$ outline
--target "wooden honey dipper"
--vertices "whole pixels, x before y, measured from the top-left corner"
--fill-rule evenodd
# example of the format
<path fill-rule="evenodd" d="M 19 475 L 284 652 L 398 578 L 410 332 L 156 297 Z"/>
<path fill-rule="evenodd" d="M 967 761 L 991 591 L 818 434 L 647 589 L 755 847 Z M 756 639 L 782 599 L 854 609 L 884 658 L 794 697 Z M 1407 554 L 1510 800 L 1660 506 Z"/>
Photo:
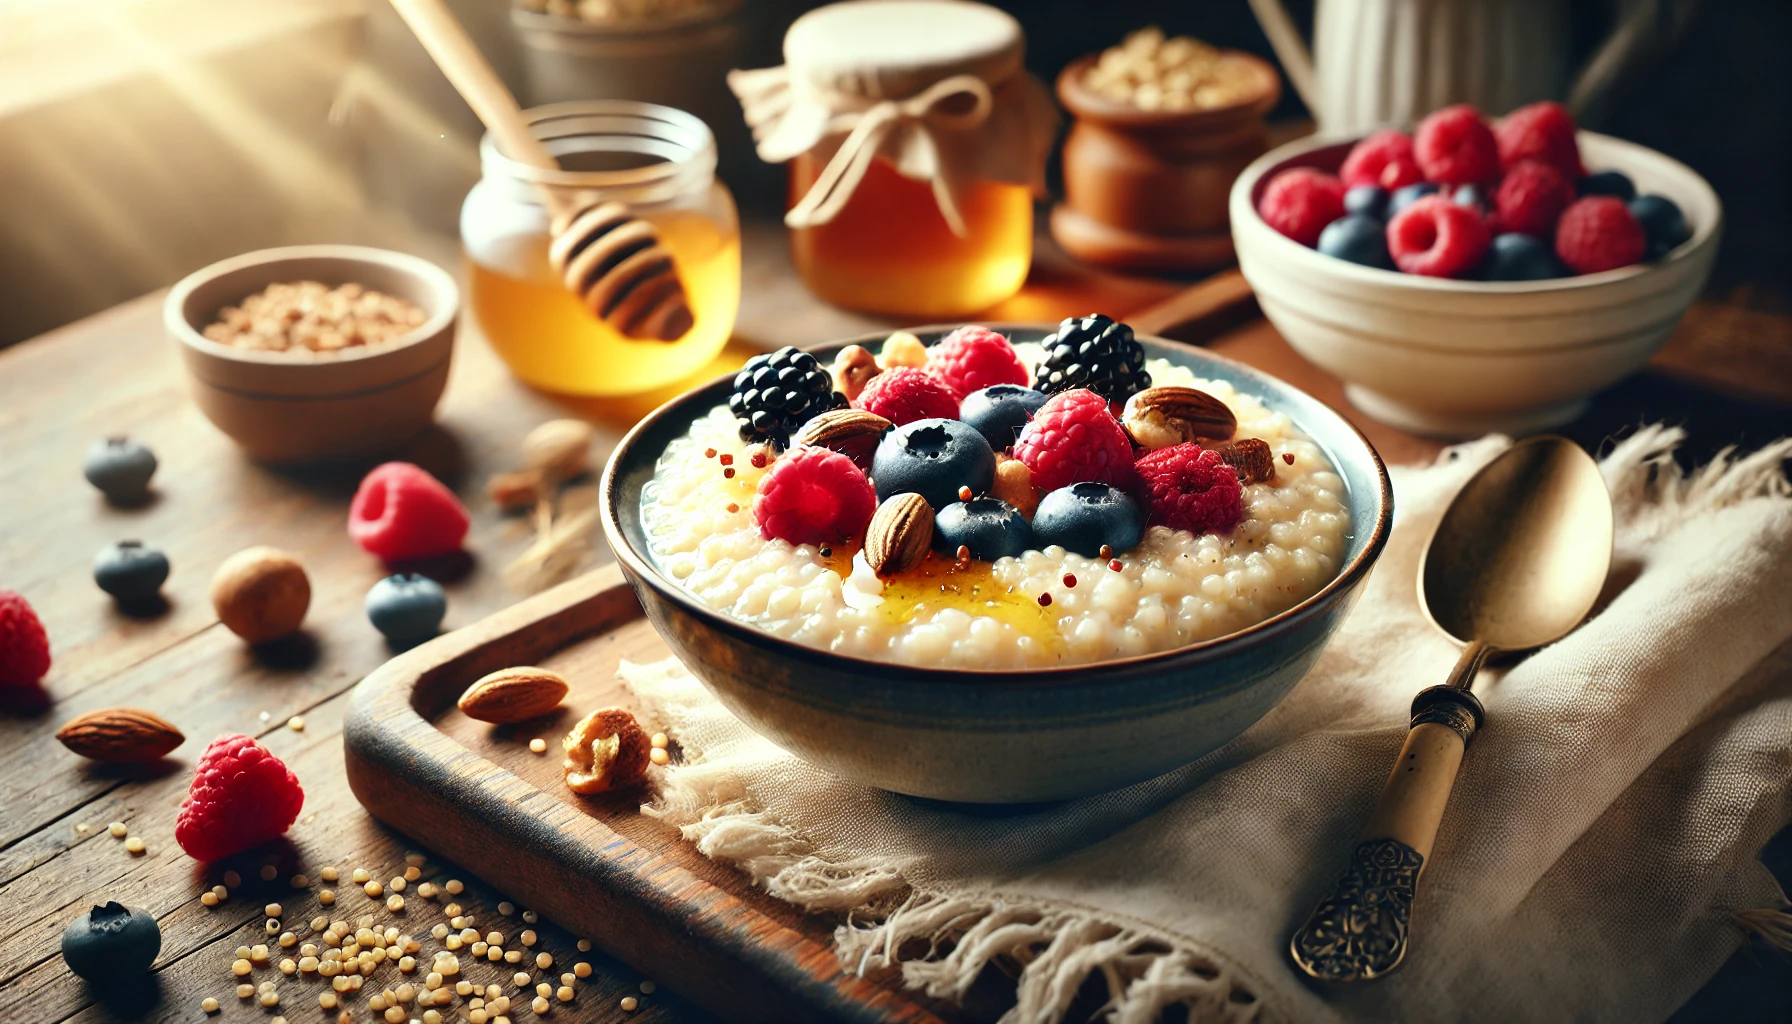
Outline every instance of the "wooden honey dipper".
<path fill-rule="evenodd" d="M 620 202 L 576 204 L 549 187 L 539 186 L 541 200 L 551 217 L 549 259 L 565 287 L 581 300 L 589 311 L 627 337 L 639 340 L 677 341 L 695 322 L 673 258 L 650 223 L 634 215 Z M 442 0 L 390 0 L 442 72 L 498 142 L 500 151 L 516 160 L 543 170 L 560 170 L 557 159 L 531 131 L 520 106 Z"/>

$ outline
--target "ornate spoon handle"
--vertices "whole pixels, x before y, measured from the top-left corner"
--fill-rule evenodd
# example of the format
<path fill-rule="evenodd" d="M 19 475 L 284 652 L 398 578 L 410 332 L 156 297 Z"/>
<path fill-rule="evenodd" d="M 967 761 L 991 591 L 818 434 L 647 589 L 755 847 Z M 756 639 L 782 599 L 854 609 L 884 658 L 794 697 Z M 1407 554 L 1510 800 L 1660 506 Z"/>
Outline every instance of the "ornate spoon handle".
<path fill-rule="evenodd" d="M 1467 744 L 1485 717 L 1480 703 L 1468 690 L 1447 684 L 1427 688 L 1415 698 L 1409 734 L 1348 866 L 1331 894 L 1319 903 L 1290 941 L 1292 959 L 1305 974 L 1322 982 L 1343 983 L 1372 980 L 1396 968 L 1404 956 L 1417 879 L 1427 862 Z"/>

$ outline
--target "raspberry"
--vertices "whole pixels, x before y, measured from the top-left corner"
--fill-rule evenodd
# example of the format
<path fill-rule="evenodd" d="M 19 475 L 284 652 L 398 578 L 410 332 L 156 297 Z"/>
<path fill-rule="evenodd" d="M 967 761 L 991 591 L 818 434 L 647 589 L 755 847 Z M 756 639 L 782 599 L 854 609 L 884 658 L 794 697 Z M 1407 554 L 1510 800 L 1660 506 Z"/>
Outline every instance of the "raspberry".
<path fill-rule="evenodd" d="M 1031 473 L 1031 482 L 1042 494 L 1077 482 L 1096 481 L 1126 487 L 1133 481 L 1131 441 L 1110 411 L 1106 399 L 1089 389 L 1074 389 L 1058 393 L 1048 400 L 1021 432 L 1012 450 L 1015 458 L 1026 464 Z"/>
<path fill-rule="evenodd" d="M 1499 150 L 1492 131 L 1485 125 L 1476 109 L 1468 105 L 1454 105 L 1434 112 L 1421 121 L 1415 133 L 1414 157 L 1428 180 L 1442 184 L 1468 184 L 1492 182 L 1500 176 Z"/>
<path fill-rule="evenodd" d="M 1411 137 L 1394 129 L 1384 129 L 1367 136 L 1353 147 L 1342 165 L 1340 176 L 1347 188 L 1363 185 L 1377 186 L 1390 192 L 1396 189 L 1423 181 L 1424 177 L 1413 156 L 1413 143 Z"/>
<path fill-rule="evenodd" d="M 799 446 L 796 450 L 778 459 L 760 482 L 751 509 L 763 537 L 781 539 L 793 544 L 838 542 L 863 532 L 876 508 L 876 496 L 869 481 L 849 457 L 823 447 Z"/>
<path fill-rule="evenodd" d="M 954 330 L 928 350 L 925 370 L 948 385 L 960 400 L 972 393 L 997 384 L 1015 384 L 1025 386 L 1028 382 L 1028 371 L 1005 337 L 982 326 L 965 325 Z"/>
<path fill-rule="evenodd" d="M 21 687 L 35 685 L 47 672 L 52 663 L 47 635 L 38 616 L 23 596 L 10 590 L 0 590 L 0 687 Z"/>
<path fill-rule="evenodd" d="M 180 808 L 175 829 L 176 841 L 195 860 L 213 861 L 247 850 L 283 834 L 296 819 L 305 798 L 297 778 L 279 759 L 248 735 L 229 735 L 214 740 L 202 754 L 188 795 Z"/>
<path fill-rule="evenodd" d="M 1270 227 L 1309 248 L 1315 244 L 1324 227 L 1344 214 L 1344 182 L 1333 176 L 1312 168 L 1298 167 L 1282 171 L 1269 181 L 1258 204 L 1258 212 Z"/>
<path fill-rule="evenodd" d="M 1571 114 L 1559 102 L 1543 101 L 1522 107 L 1509 113 L 1494 131 L 1501 164 L 1509 171 L 1524 159 L 1535 159 L 1552 165 L 1572 182 L 1585 174 L 1576 139 L 1576 127 Z"/>
<path fill-rule="evenodd" d="M 1613 196 L 1588 196 L 1575 201 L 1563 214 L 1556 228 L 1555 247 L 1557 255 L 1565 265 L 1578 274 L 1588 274 L 1617 268 L 1642 261 L 1646 248 L 1646 234 L 1623 200 Z"/>
<path fill-rule="evenodd" d="M 1242 518 L 1242 486 L 1236 470 L 1224 461 L 1219 452 L 1201 448 L 1198 444 L 1189 442 L 1156 450 L 1138 459 L 1136 466 L 1149 510 L 1149 523 L 1200 533 L 1228 530 Z"/>
<path fill-rule="evenodd" d="M 855 408 L 877 414 L 899 426 L 921 419 L 932 418 L 957 418 L 958 399 L 948 384 L 918 368 L 898 366 L 888 369 L 871 378 L 854 404 Z"/>
<path fill-rule="evenodd" d="M 1476 267 L 1491 241 L 1489 228 L 1477 212 L 1455 204 L 1442 196 L 1433 195 L 1418 200 L 1395 217 L 1387 228 L 1389 250 L 1398 268 L 1407 273 L 1440 277 L 1456 276 Z"/>
<path fill-rule="evenodd" d="M 1543 238 L 1550 238 L 1561 214 L 1575 199 L 1574 185 L 1556 167 L 1538 160 L 1524 159 L 1512 165 L 1494 193 L 1495 221 L 1494 230 L 1499 233 L 1516 232 Z"/>
<path fill-rule="evenodd" d="M 350 506 L 348 534 L 365 550 L 388 562 L 430 557 L 458 551 L 469 527 L 468 513 L 457 497 L 435 478 L 415 464 L 392 462 L 378 466 L 363 478 Z"/>

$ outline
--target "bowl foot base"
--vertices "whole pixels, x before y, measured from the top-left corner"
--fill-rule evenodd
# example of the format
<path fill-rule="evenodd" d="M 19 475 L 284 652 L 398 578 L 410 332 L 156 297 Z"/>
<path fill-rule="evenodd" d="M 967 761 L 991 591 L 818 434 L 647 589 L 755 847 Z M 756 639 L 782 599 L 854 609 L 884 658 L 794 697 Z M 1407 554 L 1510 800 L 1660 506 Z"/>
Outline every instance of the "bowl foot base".
<path fill-rule="evenodd" d="M 1050 211 L 1049 226 L 1053 239 L 1069 255 L 1082 262 L 1126 270 L 1153 272 L 1191 272 L 1217 269 L 1232 265 L 1235 257 L 1231 234 L 1224 228 L 1211 233 L 1171 237 L 1145 235 L 1098 221 L 1063 204 L 1058 204 Z"/>
<path fill-rule="evenodd" d="M 1414 408 L 1358 385 L 1346 384 L 1344 390 L 1349 401 L 1361 411 L 1375 420 L 1408 432 L 1425 436 L 1456 440 L 1478 437 L 1491 433 L 1500 433 L 1516 437 L 1534 433 L 1560 426 L 1579 417 L 1589 405 L 1589 398 L 1580 398 L 1561 403 L 1528 409 L 1479 412 L 1447 412 Z"/>

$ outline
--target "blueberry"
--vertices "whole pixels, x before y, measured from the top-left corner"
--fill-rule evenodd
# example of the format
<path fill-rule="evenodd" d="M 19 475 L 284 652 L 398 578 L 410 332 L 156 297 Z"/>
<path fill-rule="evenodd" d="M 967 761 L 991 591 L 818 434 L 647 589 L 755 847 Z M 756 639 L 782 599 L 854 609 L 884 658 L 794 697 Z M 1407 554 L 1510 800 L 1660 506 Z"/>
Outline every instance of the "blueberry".
<path fill-rule="evenodd" d="M 956 420 L 931 418 L 912 421 L 885 434 L 874 452 L 871 473 L 879 502 L 896 493 L 913 492 L 921 494 L 935 510 L 958 500 L 959 487 L 968 486 L 975 495 L 987 491 L 994 479 L 995 455 L 986 438 L 969 424 Z"/>
<path fill-rule="evenodd" d="M 141 500 L 146 494 L 149 482 L 157 467 L 157 459 L 146 447 L 125 437 L 113 437 L 95 443 L 88 451 L 83 471 L 89 482 L 114 502 L 129 502 Z"/>
<path fill-rule="evenodd" d="M 1561 264 L 1548 244 L 1530 235 L 1515 233 L 1504 233 L 1494 237 L 1479 269 L 1479 276 L 1488 281 L 1519 281 L 1551 279 L 1568 276 L 1568 272 Z"/>
<path fill-rule="evenodd" d="M 992 562 L 1002 557 L 1019 555 L 1034 545 L 1032 530 L 1025 518 L 1011 505 L 996 498 L 979 498 L 966 502 L 953 502 L 938 510 L 934 524 L 934 547 L 947 555 L 955 555 L 960 547 L 967 547 L 973 559 Z"/>
<path fill-rule="evenodd" d="M 1394 268 L 1386 242 L 1385 226 L 1380 222 L 1363 215 L 1350 215 L 1334 221 L 1323 230 L 1317 244 L 1318 251 L 1327 255 L 1367 266 L 1388 269 Z"/>
<path fill-rule="evenodd" d="M 93 573 L 96 584 L 123 605 L 149 603 L 170 573 L 170 562 L 162 552 L 137 540 L 125 540 L 102 549 L 95 558 Z"/>
<path fill-rule="evenodd" d="M 1577 191 L 1580 196 L 1597 195 L 1608 195 L 1620 198 L 1627 202 L 1636 197 L 1636 191 L 1633 182 L 1625 175 L 1616 171 L 1602 171 L 1583 176 L 1577 183 Z"/>
<path fill-rule="evenodd" d="M 1376 220 L 1385 221 L 1388 216 L 1390 196 L 1387 190 L 1375 185 L 1359 185 L 1348 190 L 1345 195 L 1344 206 L 1347 213 L 1366 216 Z"/>
<path fill-rule="evenodd" d="M 999 384 L 971 393 L 960 405 L 960 419 L 981 433 L 994 451 L 1003 451 L 1012 447 L 1019 432 L 1049 397 L 1042 392 L 1016 384 Z"/>
<path fill-rule="evenodd" d="M 1395 190 L 1389 202 L 1388 215 L 1390 219 L 1419 199 L 1439 192 L 1439 185 L 1428 182 L 1420 182 Z"/>
<path fill-rule="evenodd" d="M 91 981 L 128 978 L 144 974 L 149 970 L 161 948 L 161 933 L 153 916 L 146 910 L 126 907 L 112 900 L 77 917 L 63 933 L 62 950 L 66 965 L 76 974 Z"/>
<path fill-rule="evenodd" d="M 436 634 L 446 612 L 446 598 L 442 587 L 432 579 L 415 573 L 399 573 L 377 581 L 366 595 L 364 606 L 369 619 L 377 630 L 395 643 L 407 643 L 429 638 Z"/>
<path fill-rule="evenodd" d="M 1646 194 L 1638 196 L 1628 203 L 1630 211 L 1643 228 L 1647 239 L 1646 258 L 1653 259 L 1665 255 L 1689 239 L 1691 234 L 1682 212 L 1674 202 L 1660 195 Z"/>
<path fill-rule="evenodd" d="M 1142 518 L 1136 502 L 1123 491 L 1106 483 L 1081 482 L 1049 492 L 1040 500 L 1032 525 L 1036 541 L 1041 545 L 1056 544 L 1086 557 L 1096 557 L 1105 544 L 1118 554 L 1134 547 L 1142 539 Z"/>
<path fill-rule="evenodd" d="M 1455 187 L 1450 194 L 1450 201 L 1456 205 L 1480 212 L 1484 211 L 1488 204 L 1489 196 L 1485 187 L 1477 184 L 1466 184 Z"/>

